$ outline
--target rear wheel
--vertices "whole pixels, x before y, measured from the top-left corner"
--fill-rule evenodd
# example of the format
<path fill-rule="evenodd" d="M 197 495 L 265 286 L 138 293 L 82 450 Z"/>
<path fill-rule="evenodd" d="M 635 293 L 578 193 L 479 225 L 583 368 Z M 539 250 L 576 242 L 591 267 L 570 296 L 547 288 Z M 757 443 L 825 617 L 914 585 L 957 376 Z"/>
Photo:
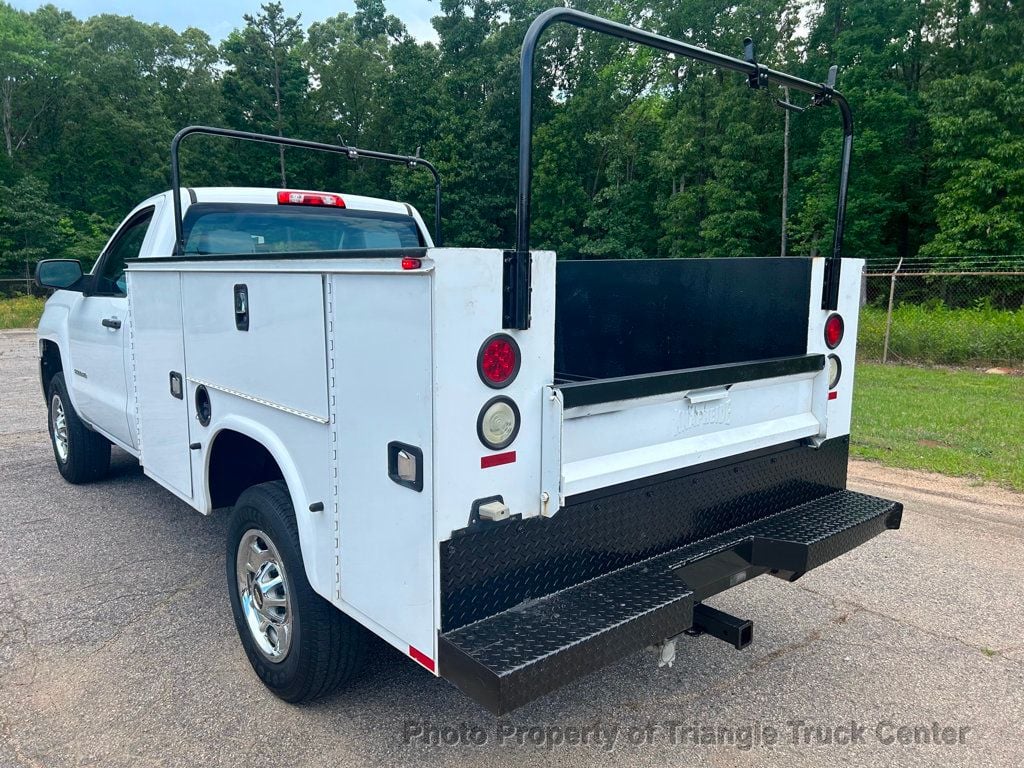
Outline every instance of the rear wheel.
<path fill-rule="evenodd" d="M 306 577 L 301 556 L 296 519 L 288 490 L 283 480 L 252 486 L 241 495 L 233 510 L 227 543 L 226 566 L 229 594 L 237 630 L 252 667 L 267 687 L 280 698 L 295 703 L 313 699 L 337 689 L 361 668 L 367 631 L 314 592 Z"/>
<path fill-rule="evenodd" d="M 110 465 L 111 445 L 107 439 L 86 427 L 73 408 L 62 372 L 58 372 L 51 380 L 48 393 L 49 420 L 48 427 L 57 466 L 62 476 L 71 483 L 80 484 L 97 480 L 106 475 Z"/>

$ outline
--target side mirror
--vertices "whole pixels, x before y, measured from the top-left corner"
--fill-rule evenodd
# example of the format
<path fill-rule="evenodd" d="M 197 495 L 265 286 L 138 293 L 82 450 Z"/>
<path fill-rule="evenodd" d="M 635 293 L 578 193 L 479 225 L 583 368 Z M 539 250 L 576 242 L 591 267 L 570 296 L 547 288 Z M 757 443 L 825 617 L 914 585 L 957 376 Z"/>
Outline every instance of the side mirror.
<path fill-rule="evenodd" d="M 37 265 L 35 273 L 35 281 L 38 286 L 45 288 L 68 290 L 84 292 L 85 288 L 83 278 L 83 272 L 79 261 L 72 259 L 48 259 L 40 261 Z"/>

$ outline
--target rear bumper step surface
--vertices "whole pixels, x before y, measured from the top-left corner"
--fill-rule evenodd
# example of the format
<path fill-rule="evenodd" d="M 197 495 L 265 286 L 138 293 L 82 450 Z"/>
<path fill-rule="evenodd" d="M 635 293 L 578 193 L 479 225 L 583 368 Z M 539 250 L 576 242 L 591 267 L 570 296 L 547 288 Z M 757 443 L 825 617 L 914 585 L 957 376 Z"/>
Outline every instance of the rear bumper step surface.
<path fill-rule="evenodd" d="M 695 603 L 767 571 L 792 579 L 858 546 L 886 529 L 899 529 L 903 507 L 899 503 L 848 491 L 837 491 L 820 498 L 522 604 L 439 636 L 439 670 L 441 675 L 496 714 L 502 714 L 628 654 L 693 628 Z"/>

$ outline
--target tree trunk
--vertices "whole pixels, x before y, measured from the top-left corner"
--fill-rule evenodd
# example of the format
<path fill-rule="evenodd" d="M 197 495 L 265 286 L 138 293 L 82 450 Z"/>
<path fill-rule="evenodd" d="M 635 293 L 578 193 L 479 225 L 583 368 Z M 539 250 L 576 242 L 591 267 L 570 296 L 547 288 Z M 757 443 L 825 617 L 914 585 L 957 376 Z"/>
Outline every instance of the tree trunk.
<path fill-rule="evenodd" d="M 10 78 L 5 78 L 0 93 L 0 98 L 2 98 L 2 117 L 6 152 L 9 158 L 13 158 L 13 128 L 12 123 L 13 117 L 12 113 L 13 89 L 13 85 Z"/>
<path fill-rule="evenodd" d="M 280 69 L 275 50 L 274 55 L 274 82 L 276 121 L 277 132 L 279 137 L 283 137 L 283 127 L 282 110 L 280 90 Z M 287 187 L 286 169 L 285 162 L 285 149 L 283 145 L 279 145 L 279 161 L 282 187 Z"/>

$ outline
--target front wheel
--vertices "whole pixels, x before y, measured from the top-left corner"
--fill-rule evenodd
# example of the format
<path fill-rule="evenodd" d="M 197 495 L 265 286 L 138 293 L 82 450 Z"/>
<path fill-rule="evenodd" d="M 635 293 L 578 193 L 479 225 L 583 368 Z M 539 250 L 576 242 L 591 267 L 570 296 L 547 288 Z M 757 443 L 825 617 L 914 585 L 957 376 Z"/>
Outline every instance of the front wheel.
<path fill-rule="evenodd" d="M 67 481 L 76 484 L 86 483 L 102 478 L 109 470 L 111 451 L 111 443 L 101 435 L 89 429 L 81 420 L 75 411 L 70 399 L 63 373 L 59 372 L 53 376 L 48 389 L 48 428 L 58 470 Z"/>
<path fill-rule="evenodd" d="M 293 506 L 285 482 L 279 481 L 252 486 L 242 494 L 234 508 L 228 534 L 226 564 L 229 595 L 237 631 L 251 665 L 264 684 L 279 697 L 294 704 L 316 698 L 341 687 L 361 666 L 364 654 L 366 630 L 314 592 L 305 575 Z"/>

